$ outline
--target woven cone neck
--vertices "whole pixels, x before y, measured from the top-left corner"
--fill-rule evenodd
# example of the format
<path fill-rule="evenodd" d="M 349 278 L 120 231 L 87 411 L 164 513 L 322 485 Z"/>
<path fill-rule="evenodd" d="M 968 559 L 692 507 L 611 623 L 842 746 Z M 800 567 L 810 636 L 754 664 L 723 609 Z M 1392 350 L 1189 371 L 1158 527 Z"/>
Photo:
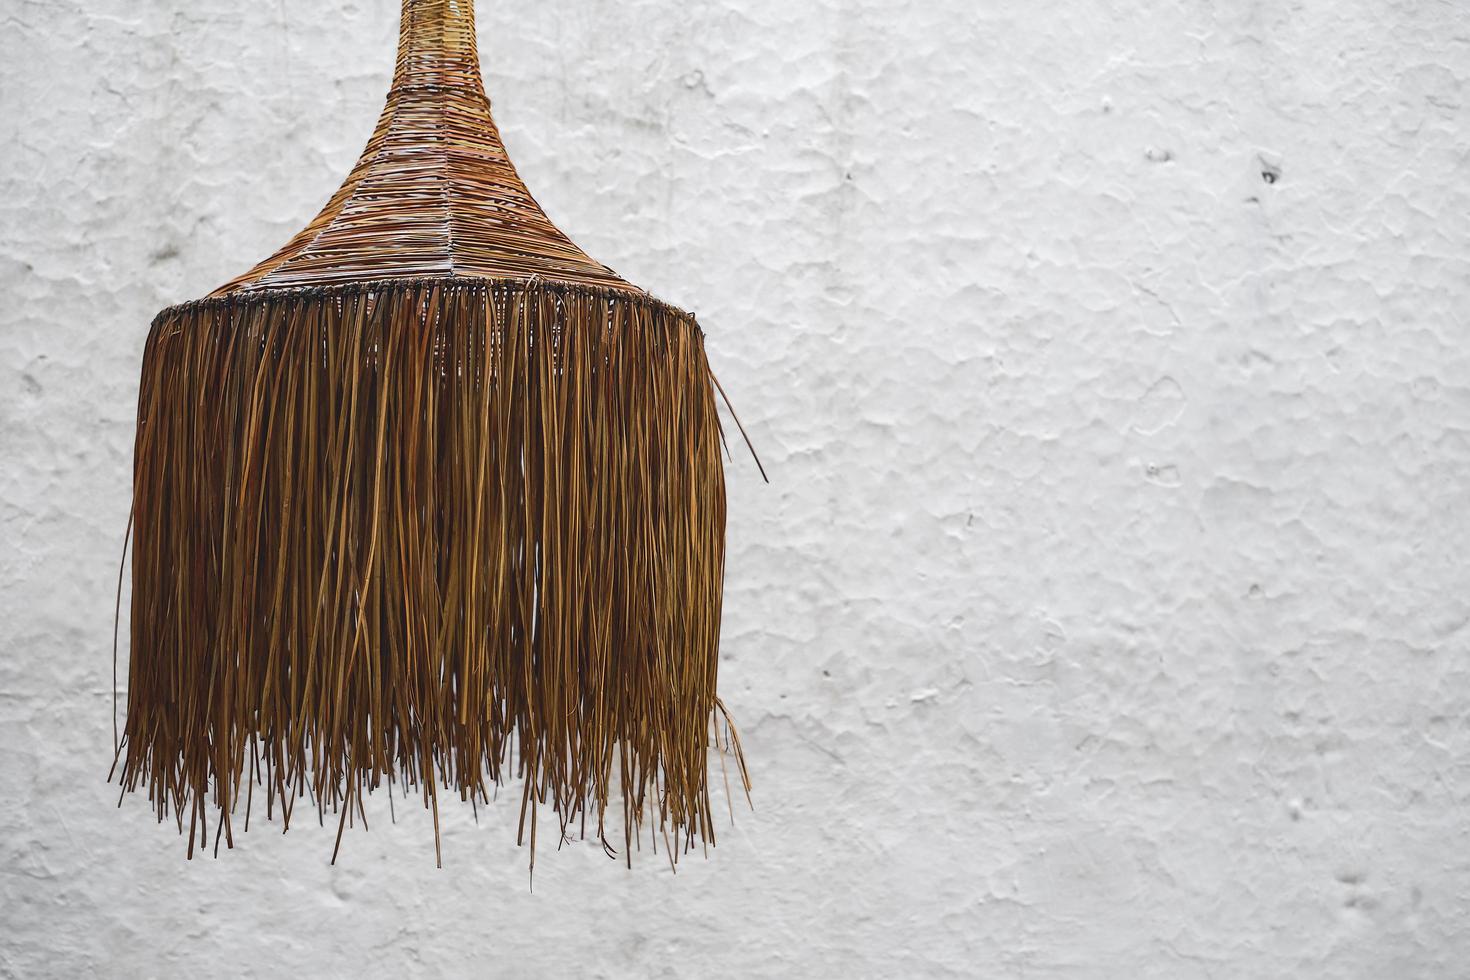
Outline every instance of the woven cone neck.
<path fill-rule="evenodd" d="M 476 40 L 474 6 L 470 0 L 404 0 L 402 6 L 399 49 L 392 86 L 395 91 L 440 87 L 453 87 L 483 94 Z"/>
<path fill-rule="evenodd" d="M 638 291 L 580 249 L 548 219 L 512 165 L 491 115 L 480 74 L 472 4 L 466 0 L 403 0 L 397 63 L 384 110 L 357 164 L 317 217 L 276 253 L 212 293 L 211 297 L 258 290 L 338 285 L 398 278 L 542 279 Z"/>

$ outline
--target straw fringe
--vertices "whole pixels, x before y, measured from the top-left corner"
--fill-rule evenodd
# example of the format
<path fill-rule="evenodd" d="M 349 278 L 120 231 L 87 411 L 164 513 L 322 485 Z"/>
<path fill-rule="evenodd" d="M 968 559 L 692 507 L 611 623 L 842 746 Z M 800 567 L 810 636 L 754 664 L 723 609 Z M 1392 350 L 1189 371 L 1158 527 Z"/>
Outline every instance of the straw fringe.
<path fill-rule="evenodd" d="M 437 819 L 439 786 L 475 802 L 510 777 L 525 777 L 520 839 L 535 846 L 538 805 L 550 804 L 564 838 L 593 831 L 611 851 L 610 833 L 628 858 L 643 832 L 675 842 L 668 859 L 714 837 L 706 758 L 722 723 L 741 786 L 749 792 L 743 759 L 716 692 L 725 520 L 720 427 L 701 333 L 690 316 L 635 292 L 545 282 L 437 279 L 239 293 L 167 309 L 153 323 L 144 356 L 135 457 L 130 674 L 120 760 L 123 792 L 146 788 L 160 822 L 172 815 L 193 851 L 214 835 L 231 847 L 242 795 L 246 829 L 256 796 L 289 827 L 295 801 L 305 796 L 343 827 L 365 813 L 361 797 L 385 783 L 417 788 Z M 622 806 L 620 836 L 606 815 Z"/>

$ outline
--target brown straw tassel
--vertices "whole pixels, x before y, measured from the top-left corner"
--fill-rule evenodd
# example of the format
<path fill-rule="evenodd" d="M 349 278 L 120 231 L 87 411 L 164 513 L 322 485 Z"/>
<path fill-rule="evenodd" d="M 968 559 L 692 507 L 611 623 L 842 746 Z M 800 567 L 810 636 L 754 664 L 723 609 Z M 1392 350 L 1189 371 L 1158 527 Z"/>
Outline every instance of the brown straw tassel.
<path fill-rule="evenodd" d="M 365 817 L 364 793 L 415 787 L 433 814 L 437 854 L 439 789 L 482 803 L 502 781 L 522 777 L 521 840 L 535 845 L 538 808 L 550 805 L 563 839 L 591 833 L 627 861 L 645 832 L 674 859 L 715 836 L 707 764 L 711 746 L 733 753 L 739 789 L 750 789 L 738 741 L 716 693 L 724 551 L 725 497 L 715 387 L 694 317 L 648 296 L 584 254 L 543 215 L 504 154 L 480 81 L 472 8 L 465 0 L 404 0 L 398 64 L 385 110 L 358 164 L 316 219 L 273 256 L 204 299 L 164 309 L 154 321 L 144 353 L 135 452 L 130 670 L 119 762 L 124 793 L 145 787 L 160 821 L 172 817 L 194 848 L 233 842 L 258 805 L 288 828 L 300 798 L 341 829 Z M 621 806 L 622 834 L 608 824 Z"/>

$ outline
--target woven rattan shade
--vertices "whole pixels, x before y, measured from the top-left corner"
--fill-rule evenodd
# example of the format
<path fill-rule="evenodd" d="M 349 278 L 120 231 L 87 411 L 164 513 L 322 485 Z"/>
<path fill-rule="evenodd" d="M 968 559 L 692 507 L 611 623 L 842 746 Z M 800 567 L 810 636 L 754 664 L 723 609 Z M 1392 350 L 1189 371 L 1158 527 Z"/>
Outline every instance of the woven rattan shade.
<path fill-rule="evenodd" d="M 550 807 L 560 838 L 591 834 L 628 860 L 641 841 L 670 858 L 714 837 L 708 759 L 712 745 L 733 753 L 730 782 L 748 789 L 738 743 L 716 691 L 724 554 L 725 496 L 715 386 L 694 317 L 643 293 L 582 252 L 546 218 L 507 158 L 482 87 L 469 0 L 404 0 L 397 66 L 384 111 L 358 163 L 318 216 L 274 255 L 204 298 L 166 308 L 154 319 L 143 358 L 135 448 L 131 625 L 127 717 L 118 751 L 123 791 L 146 789 L 160 821 L 172 817 L 190 845 L 233 845 L 255 811 L 288 827 L 300 802 L 343 829 L 367 818 L 363 797 L 376 788 L 416 793 L 434 816 L 436 854 L 440 792 L 488 805 L 504 781 L 522 779 L 518 838 L 535 847 L 540 810 Z"/>
<path fill-rule="evenodd" d="M 353 170 L 318 216 L 278 252 L 212 294 L 216 296 L 241 290 L 322 285 L 388 278 L 454 276 L 480 278 L 530 277 L 633 289 L 607 267 L 589 257 L 551 223 L 523 183 L 507 155 L 491 114 L 481 79 L 472 4 L 441 2 L 405 3 L 396 69 L 387 101 L 374 132 Z"/>

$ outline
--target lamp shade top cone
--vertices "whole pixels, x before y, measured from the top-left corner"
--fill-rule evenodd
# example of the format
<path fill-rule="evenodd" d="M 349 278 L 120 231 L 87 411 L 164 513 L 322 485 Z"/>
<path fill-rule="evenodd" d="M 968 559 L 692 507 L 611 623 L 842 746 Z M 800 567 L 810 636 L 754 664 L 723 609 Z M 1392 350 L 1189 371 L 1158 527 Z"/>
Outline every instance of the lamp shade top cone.
<path fill-rule="evenodd" d="M 576 246 L 543 212 L 512 165 L 491 115 L 481 77 L 472 4 L 466 0 L 410 0 L 404 3 L 398 55 L 391 88 L 375 131 L 350 174 L 315 219 L 273 255 L 214 292 L 217 296 L 239 291 L 332 284 L 384 278 L 459 277 L 491 279 L 532 277 L 637 290 Z"/>

